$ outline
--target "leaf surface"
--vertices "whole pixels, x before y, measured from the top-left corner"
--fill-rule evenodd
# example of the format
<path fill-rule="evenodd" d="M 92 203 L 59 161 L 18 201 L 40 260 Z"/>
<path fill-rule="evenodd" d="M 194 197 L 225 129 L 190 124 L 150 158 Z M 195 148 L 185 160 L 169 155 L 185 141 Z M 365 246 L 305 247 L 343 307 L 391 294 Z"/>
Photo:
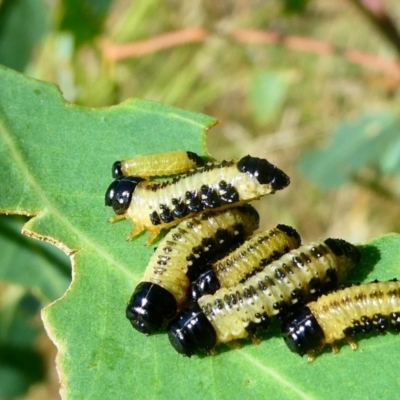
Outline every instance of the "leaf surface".
<path fill-rule="evenodd" d="M 0 156 L 4 164 L 1 169 L 2 181 L 6 182 L 0 202 L 2 212 L 37 215 L 25 225 L 25 231 L 52 242 L 72 256 L 73 264 L 73 282 L 65 295 L 43 311 L 43 318 L 48 332 L 59 347 L 58 364 L 64 398 L 72 399 L 132 399 L 199 398 L 232 399 L 238 398 L 327 399 L 347 398 L 350 392 L 353 399 L 374 399 L 384 391 L 386 398 L 395 398 L 399 390 L 397 372 L 400 365 L 398 345 L 399 338 L 392 334 L 360 340 L 360 350 L 353 352 L 345 345 L 337 356 L 324 351 L 311 365 L 286 349 L 277 328 L 267 334 L 258 347 L 247 341 L 241 342 L 241 348 L 221 346 L 216 356 L 195 356 L 190 359 L 179 356 L 170 345 L 164 333 L 146 337 L 133 330 L 125 317 L 125 306 L 154 249 L 143 246 L 146 234 L 131 242 L 123 240 L 132 228 L 128 221 L 112 225 L 105 223 L 112 212 L 104 206 L 104 193 L 111 180 L 110 168 L 113 161 L 142 154 L 184 149 L 204 154 L 202 133 L 216 122 L 212 118 L 144 101 L 132 100 L 108 109 L 91 110 L 67 105 L 54 86 L 28 79 L 11 71 L 0 69 L 0 79 L 3 91 L 0 101 Z M 394 234 L 379 238 L 361 247 L 364 262 L 348 281 L 377 279 L 385 280 L 399 275 L 400 236 Z"/>

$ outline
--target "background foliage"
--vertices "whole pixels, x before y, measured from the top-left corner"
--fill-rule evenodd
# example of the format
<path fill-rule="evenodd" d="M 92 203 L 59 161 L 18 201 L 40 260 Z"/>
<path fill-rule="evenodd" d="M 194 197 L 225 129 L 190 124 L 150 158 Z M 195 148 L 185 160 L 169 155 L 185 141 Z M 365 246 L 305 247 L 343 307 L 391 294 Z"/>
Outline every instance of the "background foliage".
<path fill-rule="evenodd" d="M 214 116 L 222 121 L 207 134 L 208 151 L 216 158 L 232 158 L 246 153 L 267 158 L 277 164 L 291 176 L 293 184 L 276 198 L 257 203 L 265 229 L 279 222 L 293 224 L 303 236 L 304 242 L 330 236 L 342 237 L 360 243 L 387 232 L 399 231 L 399 148 L 398 93 L 399 75 L 377 67 L 380 63 L 363 64 L 351 62 L 346 52 L 355 49 L 378 57 L 379 61 L 396 61 L 398 53 L 395 34 L 386 34 L 355 5 L 356 1 L 280 1 L 216 2 L 196 0 L 191 3 L 154 0 L 134 2 L 123 0 L 84 1 L 2 0 L 0 4 L 0 63 L 34 77 L 57 84 L 68 101 L 88 107 L 111 106 L 131 97 L 148 99 Z M 1 379 L 0 397 L 9 398 L 28 392 L 28 398 L 56 397 L 58 384 L 53 371 L 54 352 L 41 329 L 38 311 L 42 306 L 62 295 L 70 280 L 69 262 L 61 252 L 19 236 L 22 220 L 2 216 L 1 227 L 1 301 L 0 319 L 8 329 L 1 339 L 0 375 Z M 179 45 L 168 37 L 158 51 L 149 51 L 161 35 L 177 30 L 184 39 L 192 28 L 200 28 L 193 40 Z M 294 36 L 316 39 L 335 48 L 334 52 L 313 51 L 293 41 Z M 371 1 L 383 5 L 394 26 L 400 27 L 400 8 L 396 1 Z M 272 44 L 260 39 L 259 32 L 274 32 L 284 39 Z M 142 47 L 135 46 L 128 57 L 123 56 L 123 49 L 116 44 L 142 43 Z M 155 345 L 163 355 L 165 343 L 158 337 Z M 187 362 L 173 357 L 164 367 Z M 264 352 L 245 345 L 244 359 L 254 351 Z M 228 351 L 210 364 L 223 363 Z M 30 266 L 22 275 L 18 266 Z M 14 332 L 25 332 L 20 339 Z M 200 360 L 201 369 L 207 360 Z M 11 157 L 3 162 L 15 162 Z M 336 357 L 332 363 L 340 364 Z M 392 276 L 376 276 L 382 279 Z"/>

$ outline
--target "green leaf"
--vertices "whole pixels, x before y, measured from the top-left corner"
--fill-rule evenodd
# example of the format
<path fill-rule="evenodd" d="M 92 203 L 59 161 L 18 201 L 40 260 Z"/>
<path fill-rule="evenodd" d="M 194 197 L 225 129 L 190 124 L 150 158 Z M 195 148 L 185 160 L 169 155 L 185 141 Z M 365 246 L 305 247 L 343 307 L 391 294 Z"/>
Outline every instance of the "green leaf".
<path fill-rule="evenodd" d="M 394 113 L 368 114 L 355 121 L 341 123 L 333 135 L 332 143 L 327 148 L 310 152 L 304 155 L 300 162 L 299 167 L 302 173 L 322 188 L 327 189 L 336 187 L 345 183 L 362 168 L 368 165 L 373 165 L 387 171 L 395 171 L 397 163 L 392 158 L 391 150 L 398 140 L 400 130 L 399 117 Z M 384 159 L 386 154 L 390 154 L 391 160 Z"/>
<path fill-rule="evenodd" d="M 70 282 L 70 263 L 67 257 L 59 250 L 50 244 L 28 238 L 20 234 L 22 226 L 26 221 L 26 217 L 4 216 L 0 216 L 0 247 L 2 250 L 2 260 L 0 272 L 0 280 L 5 282 L 22 285 L 44 301 L 45 304 L 58 298 L 64 293 Z"/>
<path fill-rule="evenodd" d="M 149 102 L 132 100 L 108 109 L 91 110 L 67 105 L 53 86 L 32 80 L 0 68 L 2 91 L 0 102 L 0 159 L 5 160 L 0 171 L 3 187 L 0 209 L 7 212 L 35 214 L 24 229 L 37 236 L 52 242 L 71 255 L 74 271 L 72 285 L 62 298 L 44 310 L 42 314 L 48 332 L 59 348 L 58 363 L 64 397 L 69 399 L 196 398 L 230 399 L 234 398 L 325 399 L 347 398 L 350 392 L 353 399 L 377 398 L 384 390 L 386 398 L 395 398 L 398 392 L 397 373 L 399 362 L 398 337 L 390 335 L 361 340 L 359 351 L 353 352 L 345 345 L 337 356 L 325 351 L 312 365 L 287 350 L 276 328 L 267 334 L 264 341 L 258 346 L 243 340 L 240 348 L 221 346 L 216 356 L 195 356 L 190 359 L 180 356 L 170 345 L 164 332 L 148 337 L 133 330 L 125 316 L 126 303 L 141 275 L 153 250 L 144 246 L 146 234 L 129 243 L 123 240 L 132 227 L 127 221 L 112 225 L 105 223 L 111 212 L 104 205 L 104 193 L 111 180 L 110 167 L 113 161 L 141 154 L 183 149 L 204 154 L 202 133 L 216 121 L 208 117 Z M 359 271 L 355 271 L 349 280 L 388 279 L 398 275 L 400 235 L 388 235 L 360 247 L 364 257 Z"/>
<path fill-rule="evenodd" d="M 4 0 L 0 5 L 0 63 L 20 71 L 24 71 L 31 57 L 34 47 L 41 39 L 47 31 L 49 26 L 48 17 L 48 9 L 42 0 Z"/>

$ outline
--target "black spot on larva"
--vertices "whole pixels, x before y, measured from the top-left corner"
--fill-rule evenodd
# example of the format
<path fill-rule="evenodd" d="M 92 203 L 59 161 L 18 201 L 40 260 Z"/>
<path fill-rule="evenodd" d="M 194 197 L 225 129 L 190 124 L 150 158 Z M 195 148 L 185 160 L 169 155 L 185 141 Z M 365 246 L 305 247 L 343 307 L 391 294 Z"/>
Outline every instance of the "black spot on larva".
<path fill-rule="evenodd" d="M 159 217 L 156 211 L 153 211 L 149 216 L 150 220 L 153 225 L 159 225 L 161 222 Z"/>
<path fill-rule="evenodd" d="M 217 299 L 219 298 L 215 299 L 215 300 L 214 304 L 217 309 L 222 310 L 223 308 L 223 301 L 222 303 L 221 299 Z"/>
<path fill-rule="evenodd" d="M 392 312 L 394 313 L 391 313 L 389 318 L 390 322 L 390 327 L 396 332 L 400 332 L 400 313 L 396 312 Z"/>
<path fill-rule="evenodd" d="M 292 352 L 299 354 L 301 356 L 321 347 L 324 343 L 325 337 L 322 329 L 308 307 L 304 307 L 295 319 L 283 325 L 282 332 L 284 340 L 286 344 Z"/>
<path fill-rule="evenodd" d="M 223 180 L 219 182 L 218 186 L 220 190 L 224 190 L 226 189 L 228 185 L 226 181 Z"/>
<path fill-rule="evenodd" d="M 331 268 L 326 271 L 327 280 L 324 286 L 324 291 L 329 291 L 335 289 L 337 285 L 338 281 L 338 277 L 337 270 L 333 268 Z"/>
<path fill-rule="evenodd" d="M 204 172 L 208 172 L 214 170 L 217 166 L 218 165 L 211 163 L 209 163 L 204 165 L 203 170 Z"/>
<path fill-rule="evenodd" d="M 203 208 L 207 208 L 211 209 L 219 207 L 221 205 L 218 193 L 210 186 L 206 185 L 202 185 L 200 189 L 200 193 L 201 201 Z"/>
<path fill-rule="evenodd" d="M 256 336 L 259 331 L 262 330 L 268 330 L 270 327 L 270 319 L 264 312 L 262 315 L 258 314 L 255 314 L 255 318 L 257 318 L 259 322 L 250 322 L 246 328 L 245 329 L 250 335 L 255 336 Z"/>
<path fill-rule="evenodd" d="M 157 264 L 163 266 L 167 265 L 168 261 L 171 258 L 167 257 L 169 256 L 159 255 L 159 260 L 158 258 Z"/>
<path fill-rule="evenodd" d="M 186 203 L 187 207 L 189 211 L 195 213 L 199 212 L 203 209 L 201 201 L 198 196 L 196 192 L 193 192 L 187 191 L 185 195 Z"/>
<path fill-rule="evenodd" d="M 314 299 L 323 294 L 324 290 L 323 291 L 323 286 L 324 286 L 320 279 L 316 277 L 314 277 L 309 281 L 308 285 L 310 290 L 310 298 L 313 299 Z"/>
<path fill-rule="evenodd" d="M 179 218 L 177 219 L 183 218 L 188 215 L 189 212 L 185 204 L 181 199 L 177 199 L 173 198 L 171 202 L 174 207 L 172 211 L 173 214 L 175 218 Z"/>
<path fill-rule="evenodd" d="M 194 162 L 197 167 L 200 167 L 204 165 L 204 163 L 203 159 L 199 157 L 196 153 L 188 151 L 187 150 L 187 155 L 188 159 Z"/>
<path fill-rule="evenodd" d="M 323 255 L 320 250 L 322 249 L 319 247 L 312 247 L 310 250 L 310 252 L 314 257 L 319 258 Z"/>
<path fill-rule="evenodd" d="M 238 161 L 237 167 L 240 172 L 248 173 L 252 175 L 257 179 L 260 184 L 270 184 L 274 190 L 280 190 L 284 188 L 289 185 L 290 181 L 289 177 L 281 170 L 274 165 L 268 162 L 267 160 L 249 156 L 244 157 Z"/>
<path fill-rule="evenodd" d="M 257 281 L 259 289 L 264 292 L 265 291 L 267 290 L 267 286 L 265 284 L 262 280 L 258 280 L 260 281 Z"/>
<path fill-rule="evenodd" d="M 174 217 L 169 208 L 165 205 L 160 205 L 160 209 L 162 210 L 159 214 L 160 219 L 165 223 L 169 223 L 173 221 L 174 221 Z"/>
<path fill-rule="evenodd" d="M 284 279 L 286 275 L 281 269 L 277 268 L 275 270 L 275 275 L 279 280 L 283 280 Z"/>
<path fill-rule="evenodd" d="M 235 187 L 230 184 L 229 183 L 221 194 L 220 192 L 220 199 L 222 203 L 230 204 L 238 202 L 240 199 L 238 192 Z"/>
<path fill-rule="evenodd" d="M 291 293 L 291 297 L 293 300 L 297 300 L 299 302 L 303 302 L 304 297 L 305 299 L 305 294 L 303 290 L 299 289 L 293 289 Z"/>
<path fill-rule="evenodd" d="M 231 235 L 230 235 L 228 230 L 220 228 L 218 228 L 215 234 L 216 241 L 221 245 L 223 245 L 227 247 L 229 246 L 229 242 L 231 239 Z"/>
<path fill-rule="evenodd" d="M 112 172 L 112 176 L 114 179 L 119 177 L 123 176 L 121 165 L 121 161 L 115 161 L 112 166 L 111 171 Z"/>
<path fill-rule="evenodd" d="M 281 301 L 279 302 L 275 302 L 273 305 L 273 309 L 278 311 L 278 312 L 277 316 L 279 320 L 282 320 L 288 313 L 290 309 L 290 305 L 288 305 L 285 301 Z"/>
<path fill-rule="evenodd" d="M 302 261 L 299 257 L 293 256 L 292 259 L 293 263 L 299 268 L 303 268 L 304 267 L 304 263 Z"/>
<path fill-rule="evenodd" d="M 173 233 L 172 236 L 172 238 L 176 241 L 180 241 L 182 239 L 181 235 L 177 233 Z"/>

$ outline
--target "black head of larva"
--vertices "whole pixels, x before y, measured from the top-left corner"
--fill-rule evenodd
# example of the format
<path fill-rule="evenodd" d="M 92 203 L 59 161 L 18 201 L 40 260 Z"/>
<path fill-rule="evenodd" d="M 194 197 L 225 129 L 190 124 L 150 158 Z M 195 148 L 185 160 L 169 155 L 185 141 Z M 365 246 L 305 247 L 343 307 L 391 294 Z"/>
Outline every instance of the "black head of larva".
<path fill-rule="evenodd" d="M 260 217 L 257 211 L 254 207 L 249 204 L 247 204 L 237 207 L 241 212 L 247 216 L 248 216 L 249 220 L 249 221 L 253 221 L 252 225 L 253 224 L 258 226 L 260 221 Z"/>
<path fill-rule="evenodd" d="M 190 300 L 194 301 L 198 301 L 200 297 L 204 296 L 206 294 L 214 294 L 220 287 L 220 283 L 215 274 L 213 270 L 210 270 L 203 273 L 192 283 L 190 288 L 189 295 Z"/>
<path fill-rule="evenodd" d="M 301 242 L 301 238 L 297 230 L 290 226 L 282 224 L 278 224 L 276 227 L 276 228 L 285 233 L 290 237 L 294 238 L 299 244 L 300 246 Z"/>
<path fill-rule="evenodd" d="M 324 242 L 333 252 L 336 256 L 344 256 L 351 260 L 355 263 L 359 262 L 361 258 L 361 254 L 358 248 L 350 243 L 342 239 L 337 239 L 327 238 Z"/>
<path fill-rule="evenodd" d="M 178 314 L 178 315 L 169 325 L 168 332 L 168 336 L 171 344 L 175 349 L 178 352 L 189 357 L 199 351 L 208 351 L 215 347 L 216 343 L 216 333 L 210 322 L 197 304 L 195 306 Z"/>
<path fill-rule="evenodd" d="M 258 158 L 247 155 L 238 161 L 237 167 L 240 172 L 244 172 L 248 173 L 252 175 L 257 179 L 260 184 L 270 184 L 274 190 L 280 190 L 286 188 L 290 183 L 290 178 L 281 170 L 274 165 L 270 163 L 265 159 Z"/>
<path fill-rule="evenodd" d="M 113 201 L 115 197 L 116 189 L 120 182 L 120 181 L 121 180 L 117 179 L 110 184 L 105 194 L 105 205 L 108 206 L 112 206 Z"/>
<path fill-rule="evenodd" d="M 111 170 L 112 174 L 113 179 L 123 176 L 122 168 L 122 164 L 121 161 L 115 161 L 112 166 Z"/>
<path fill-rule="evenodd" d="M 133 327 L 141 333 L 150 334 L 158 331 L 161 327 L 165 319 L 170 319 L 176 314 L 177 308 L 177 304 L 175 299 L 172 294 L 165 289 L 158 285 L 150 282 L 141 282 L 136 288 L 126 308 L 126 316 L 130 321 Z"/>
<path fill-rule="evenodd" d="M 299 354 L 301 356 L 314 351 L 322 347 L 325 342 L 325 337 L 321 327 L 320 326 L 308 307 L 304 307 L 294 319 L 283 325 L 282 330 L 283 337 L 286 344 L 292 352 Z"/>
<path fill-rule="evenodd" d="M 105 205 L 113 207 L 115 213 L 119 215 L 123 214 L 128 208 L 131 202 L 132 196 L 139 182 L 143 181 L 144 178 L 132 176 L 128 176 L 126 177 L 122 176 L 117 178 L 111 183 L 106 192 L 105 197 Z"/>

